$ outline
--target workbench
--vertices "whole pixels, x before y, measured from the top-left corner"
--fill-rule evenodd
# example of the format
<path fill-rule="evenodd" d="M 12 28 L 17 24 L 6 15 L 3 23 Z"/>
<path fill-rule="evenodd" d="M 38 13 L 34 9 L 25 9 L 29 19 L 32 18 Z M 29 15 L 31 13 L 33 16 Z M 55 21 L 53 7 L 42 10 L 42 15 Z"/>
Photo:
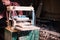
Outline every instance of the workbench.
<path fill-rule="evenodd" d="M 17 40 L 18 39 L 18 40 L 39 40 L 39 32 L 38 31 L 39 31 L 39 27 L 35 27 L 36 29 L 38 29 L 38 30 L 34 30 L 33 31 L 29 29 L 29 30 L 28 29 L 26 30 L 26 28 L 24 29 L 22 28 L 20 30 L 13 30 L 11 29 L 12 27 L 7 27 L 5 28 L 5 40 Z M 26 31 L 24 31 L 25 29 Z M 21 30 L 21 31 L 20 31 Z"/>

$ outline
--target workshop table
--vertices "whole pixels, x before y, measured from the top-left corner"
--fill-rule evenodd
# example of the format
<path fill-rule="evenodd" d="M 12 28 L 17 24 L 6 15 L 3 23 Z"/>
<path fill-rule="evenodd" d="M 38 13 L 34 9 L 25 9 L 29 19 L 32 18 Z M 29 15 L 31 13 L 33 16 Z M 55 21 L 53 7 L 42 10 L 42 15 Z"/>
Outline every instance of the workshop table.
<path fill-rule="evenodd" d="M 39 40 L 39 30 L 37 29 L 38 30 L 33 30 L 23 31 L 15 30 L 11 30 L 11 27 L 7 27 L 5 30 L 5 40 L 18 40 L 16 39 L 21 40 Z M 23 30 L 22 28 L 21 30 Z M 36 26 L 36 28 L 37 28 L 37 27 Z"/>

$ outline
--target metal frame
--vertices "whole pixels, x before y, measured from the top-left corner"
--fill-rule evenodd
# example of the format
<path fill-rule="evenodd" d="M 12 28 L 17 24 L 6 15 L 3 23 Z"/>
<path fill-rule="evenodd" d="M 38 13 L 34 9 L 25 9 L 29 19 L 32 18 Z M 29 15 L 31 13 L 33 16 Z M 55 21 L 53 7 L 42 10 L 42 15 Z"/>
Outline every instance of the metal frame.
<path fill-rule="evenodd" d="M 7 11 L 9 11 L 9 12 L 8 16 L 9 15 L 8 17 L 10 16 L 10 12 L 13 11 L 13 15 L 15 11 L 32 11 L 32 21 L 31 21 L 33 26 L 34 24 L 35 26 L 35 17 L 34 8 L 31 6 L 9 6 L 7 7 Z M 13 20 L 14 20 L 13 16 L 12 19 Z M 6 18 L 8 19 L 10 18 Z M 9 23 L 8 22 L 8 24 L 9 24 Z"/>

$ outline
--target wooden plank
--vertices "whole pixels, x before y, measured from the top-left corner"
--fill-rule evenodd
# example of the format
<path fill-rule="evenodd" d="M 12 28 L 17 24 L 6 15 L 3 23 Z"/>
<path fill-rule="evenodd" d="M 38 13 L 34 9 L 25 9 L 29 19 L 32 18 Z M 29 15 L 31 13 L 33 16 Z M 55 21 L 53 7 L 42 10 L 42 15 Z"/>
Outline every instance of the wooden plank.
<path fill-rule="evenodd" d="M 39 27 L 35 27 L 31 26 L 32 27 L 27 26 L 29 27 L 25 27 L 19 28 L 21 27 L 16 27 L 17 30 L 24 31 L 35 30 L 39 30 L 40 28 Z"/>
<path fill-rule="evenodd" d="M 35 9 L 31 6 L 8 6 L 7 9 L 9 11 L 13 10 L 18 11 L 31 11 Z"/>
<path fill-rule="evenodd" d="M 14 27 L 6 27 L 6 31 L 7 30 L 11 32 L 13 32 L 24 31 L 35 30 L 39 30 L 40 28 L 41 27 L 31 26 L 27 26 L 23 27 L 15 27 L 15 29 L 11 29 Z"/>
<path fill-rule="evenodd" d="M 12 30 L 12 27 L 8 26 L 10 27 L 6 27 L 5 29 L 11 32 L 17 32 L 19 30 Z"/>

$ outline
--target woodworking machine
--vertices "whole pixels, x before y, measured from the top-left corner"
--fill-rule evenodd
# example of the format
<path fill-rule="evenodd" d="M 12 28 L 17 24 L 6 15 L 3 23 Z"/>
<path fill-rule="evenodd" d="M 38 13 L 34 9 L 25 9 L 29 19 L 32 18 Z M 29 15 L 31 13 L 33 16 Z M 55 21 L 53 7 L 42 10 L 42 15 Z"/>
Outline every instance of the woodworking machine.
<path fill-rule="evenodd" d="M 35 13 L 34 13 L 34 8 L 32 6 L 8 6 L 7 9 L 8 12 L 7 12 L 7 21 L 9 22 L 7 24 L 8 24 L 8 27 L 7 26 L 5 31 L 5 36 L 6 36 L 6 34 L 8 34 L 8 32 L 7 31 L 9 31 L 10 34 L 9 35 L 12 35 L 12 36 L 10 36 L 11 39 L 10 40 L 17 40 L 17 38 L 18 37 L 17 34 L 18 34 L 18 32 L 21 33 L 20 31 L 22 31 L 23 33 L 19 35 L 22 35 L 22 34 L 25 35 L 24 33 L 24 31 L 26 32 L 26 31 L 30 31 L 30 32 L 28 32 L 28 36 L 27 35 L 22 37 L 19 37 L 19 40 L 38 40 L 39 39 L 39 30 L 40 28 L 35 26 Z M 32 17 L 31 19 L 25 15 L 15 15 L 15 16 L 12 16 L 11 14 L 14 14 L 14 12 L 16 13 L 16 11 L 31 11 Z M 5 40 L 9 40 L 6 37 Z M 13 23 L 11 24 L 11 22 Z M 11 12 L 13 12 L 11 13 Z M 14 34 L 16 34 L 14 35 Z M 12 25 L 12 26 L 11 26 Z M 16 32 L 16 33 L 15 32 Z M 8 35 L 7 35 L 8 36 Z M 29 39 L 30 38 L 30 39 Z"/>

